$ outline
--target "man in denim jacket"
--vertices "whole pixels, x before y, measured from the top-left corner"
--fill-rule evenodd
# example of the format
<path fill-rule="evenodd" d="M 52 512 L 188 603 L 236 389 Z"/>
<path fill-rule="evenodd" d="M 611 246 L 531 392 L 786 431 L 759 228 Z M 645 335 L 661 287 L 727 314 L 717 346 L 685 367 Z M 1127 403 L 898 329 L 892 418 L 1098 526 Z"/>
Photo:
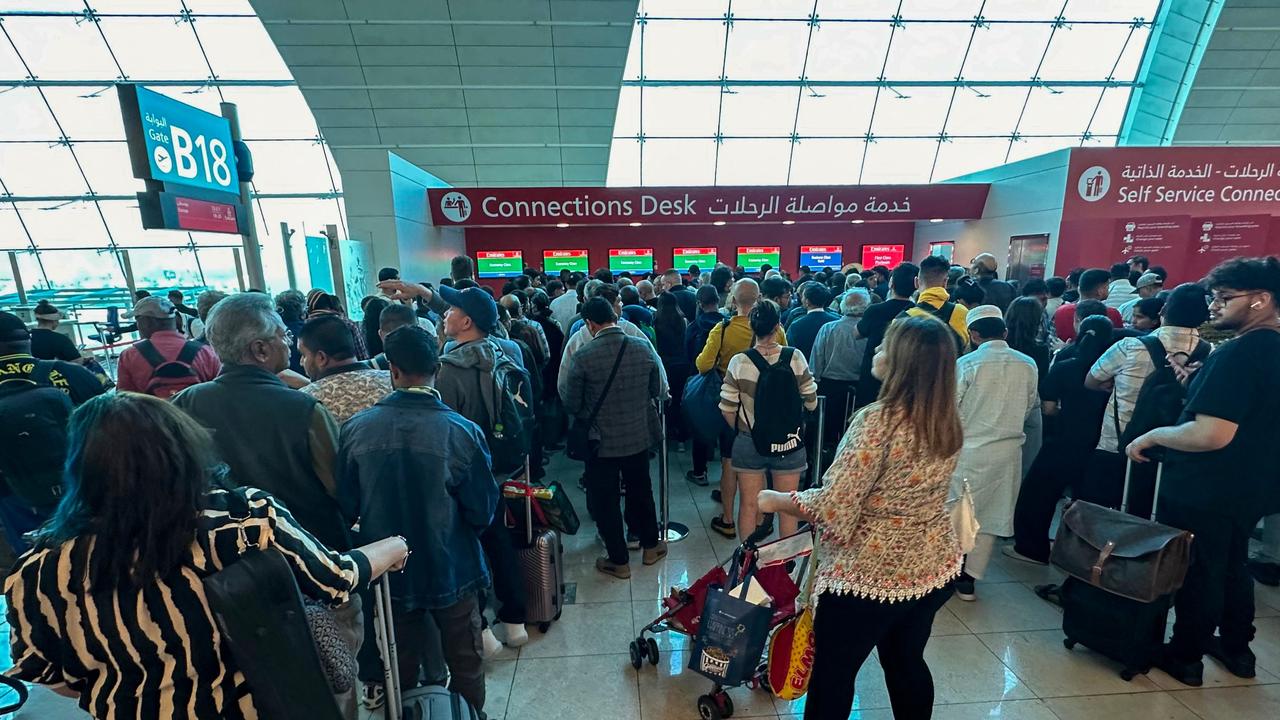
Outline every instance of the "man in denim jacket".
<path fill-rule="evenodd" d="M 491 470 L 489 453 L 481 429 L 445 405 L 433 385 L 439 362 L 435 339 L 414 325 L 393 330 L 383 342 L 395 391 L 371 408 L 355 415 L 342 428 L 338 461 L 340 476 L 339 495 L 344 511 L 361 536 L 403 535 L 413 552 L 404 571 L 392 578 L 391 591 L 401 679 L 406 689 L 414 685 L 423 664 L 429 684 L 444 684 L 447 666 L 450 689 L 460 693 L 479 713 L 485 696 L 478 597 L 491 582 L 478 535 L 490 525 L 498 503 L 498 487 Z"/>

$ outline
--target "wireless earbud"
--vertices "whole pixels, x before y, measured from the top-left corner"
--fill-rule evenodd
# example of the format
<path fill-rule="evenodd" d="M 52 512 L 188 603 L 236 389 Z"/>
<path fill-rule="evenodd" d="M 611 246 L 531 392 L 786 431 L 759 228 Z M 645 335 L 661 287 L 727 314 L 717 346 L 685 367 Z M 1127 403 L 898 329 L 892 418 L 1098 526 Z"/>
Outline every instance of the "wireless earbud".
<path fill-rule="evenodd" d="M 1256 301 L 1250 305 L 1251 310 L 1252 309 L 1256 309 L 1262 306 L 1262 305 L 1261 301 Z"/>

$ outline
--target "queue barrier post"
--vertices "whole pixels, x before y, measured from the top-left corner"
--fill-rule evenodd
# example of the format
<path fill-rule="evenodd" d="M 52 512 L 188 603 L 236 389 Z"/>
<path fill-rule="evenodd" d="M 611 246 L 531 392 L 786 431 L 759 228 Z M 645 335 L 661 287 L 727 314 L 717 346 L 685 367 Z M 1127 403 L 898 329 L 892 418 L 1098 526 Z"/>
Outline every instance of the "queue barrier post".
<path fill-rule="evenodd" d="M 670 521 L 670 489 L 667 429 L 667 417 L 666 412 L 667 400 L 658 400 L 657 405 L 661 426 L 661 446 L 659 454 L 659 499 L 661 516 L 659 538 L 668 543 L 680 542 L 689 535 L 690 529 L 686 524 Z"/>

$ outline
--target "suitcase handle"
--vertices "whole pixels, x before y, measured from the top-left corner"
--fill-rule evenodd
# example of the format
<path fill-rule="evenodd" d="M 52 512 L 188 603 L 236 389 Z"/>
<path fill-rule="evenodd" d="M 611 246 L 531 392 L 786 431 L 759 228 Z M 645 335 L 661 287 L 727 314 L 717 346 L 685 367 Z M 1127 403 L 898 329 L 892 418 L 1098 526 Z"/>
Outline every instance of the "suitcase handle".
<path fill-rule="evenodd" d="M 1132 471 L 1134 461 L 1123 453 L 1126 460 L 1124 483 L 1122 493 L 1120 511 L 1127 514 Z M 1156 460 L 1156 474 L 1153 492 L 1152 506 L 1150 519 L 1155 522 L 1156 518 L 1163 467 L 1163 462 Z"/>
<path fill-rule="evenodd" d="M 383 662 L 386 720 L 401 720 L 403 712 L 397 652 L 393 622 L 389 575 L 384 573 L 376 582 L 373 587 L 375 626 L 375 634 Z"/>

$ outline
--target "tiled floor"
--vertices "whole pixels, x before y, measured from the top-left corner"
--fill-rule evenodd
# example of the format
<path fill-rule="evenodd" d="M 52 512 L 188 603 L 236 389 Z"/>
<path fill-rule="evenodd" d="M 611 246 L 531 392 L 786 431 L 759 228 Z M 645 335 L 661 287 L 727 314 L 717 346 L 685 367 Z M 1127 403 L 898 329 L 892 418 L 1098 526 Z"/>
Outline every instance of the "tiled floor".
<path fill-rule="evenodd" d="M 948 720 L 1007 718 L 1015 720 L 1093 720 L 1140 718 L 1144 720 L 1275 720 L 1280 717 L 1280 590 L 1258 586 L 1257 680 L 1238 680 L 1207 659 L 1204 688 L 1188 689 L 1157 670 L 1124 683 L 1117 674 L 1118 666 L 1080 646 L 1070 652 L 1062 646 L 1061 613 L 1032 594 L 1033 585 L 1059 579 L 1055 570 L 1013 562 L 998 554 L 973 604 L 953 600 L 938 614 L 926 655 L 935 679 L 938 706 L 933 717 Z M 575 601 L 545 636 L 531 629 L 531 643 L 518 650 L 507 649 L 489 665 L 486 710 L 496 720 L 696 719 L 695 698 L 709 688 L 709 682 L 686 669 L 689 640 L 681 635 L 659 634 L 660 664 L 635 671 L 628 662 L 627 645 L 634 633 L 658 614 L 658 601 L 674 585 L 685 586 L 728 557 L 735 544 L 709 531 L 705 525 L 719 508 L 709 500 L 709 489 L 692 486 L 683 479 L 690 458 L 672 453 L 671 518 L 693 528 L 689 538 L 672 546 L 667 560 L 648 568 L 635 561 L 631 581 L 615 580 L 596 573 L 591 562 L 601 553 L 576 482 L 580 467 L 558 456 L 549 469 L 571 492 L 584 524 L 578 535 L 565 538 L 568 582 L 576 584 Z M 856 709 L 851 718 L 886 720 L 892 716 L 880 668 L 873 654 L 859 676 Z M 737 717 L 801 718 L 804 700 L 786 703 L 764 693 L 741 688 L 730 691 Z M 72 703 L 38 690 L 19 717 L 52 720 L 82 718 Z"/>

